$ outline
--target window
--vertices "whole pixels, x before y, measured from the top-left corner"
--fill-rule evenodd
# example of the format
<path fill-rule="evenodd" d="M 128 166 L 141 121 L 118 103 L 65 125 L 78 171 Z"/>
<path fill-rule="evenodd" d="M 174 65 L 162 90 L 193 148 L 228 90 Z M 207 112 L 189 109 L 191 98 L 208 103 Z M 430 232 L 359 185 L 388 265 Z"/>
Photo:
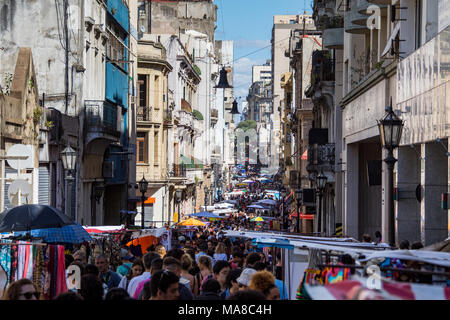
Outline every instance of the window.
<path fill-rule="evenodd" d="M 137 147 L 136 151 L 137 163 L 147 163 L 147 153 L 148 155 L 147 147 L 147 143 L 146 134 L 138 131 L 136 141 Z"/>
<path fill-rule="evenodd" d="M 154 107 L 155 109 L 159 109 L 160 106 L 159 101 L 159 97 L 160 91 L 159 93 L 160 88 L 159 81 L 159 76 L 157 75 L 155 75 L 154 82 L 155 80 L 154 89 L 155 87 Z"/>
<path fill-rule="evenodd" d="M 154 133 L 154 165 L 159 165 L 159 133 L 160 132 L 156 131 Z"/>
<path fill-rule="evenodd" d="M 147 106 L 147 76 L 145 75 L 139 75 L 138 77 L 139 99 L 139 106 L 143 107 Z"/>

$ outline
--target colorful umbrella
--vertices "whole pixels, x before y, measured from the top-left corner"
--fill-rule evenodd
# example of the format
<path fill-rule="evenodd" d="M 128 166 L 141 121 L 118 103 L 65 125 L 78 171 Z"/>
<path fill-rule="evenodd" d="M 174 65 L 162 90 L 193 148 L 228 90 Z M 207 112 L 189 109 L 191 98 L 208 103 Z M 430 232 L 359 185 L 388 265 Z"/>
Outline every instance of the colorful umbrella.
<path fill-rule="evenodd" d="M 206 224 L 198 220 L 193 218 L 189 218 L 189 219 L 183 221 L 177 224 L 180 226 L 206 226 Z"/>
<path fill-rule="evenodd" d="M 256 222 L 260 222 L 264 221 L 264 219 L 260 217 L 257 217 L 252 219 L 250 220 Z"/>
<path fill-rule="evenodd" d="M 88 232 L 80 225 L 78 223 L 74 223 L 74 224 L 61 227 L 62 228 L 55 228 L 35 229 L 30 231 L 31 236 L 37 238 L 42 238 L 43 243 L 69 243 L 76 244 L 89 241 L 92 241 L 92 239 Z M 14 233 L 15 236 L 26 235 L 27 231 L 23 231 L 19 232 Z"/>

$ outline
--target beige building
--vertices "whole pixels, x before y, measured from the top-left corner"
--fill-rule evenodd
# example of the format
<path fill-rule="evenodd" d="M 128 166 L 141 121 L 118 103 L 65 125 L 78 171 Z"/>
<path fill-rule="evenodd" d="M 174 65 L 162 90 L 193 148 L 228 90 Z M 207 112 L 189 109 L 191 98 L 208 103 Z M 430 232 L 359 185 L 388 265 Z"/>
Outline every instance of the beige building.
<path fill-rule="evenodd" d="M 273 167 L 279 167 L 283 169 L 285 165 L 284 150 L 284 143 L 282 143 L 284 133 L 282 124 L 285 112 L 285 92 L 281 85 L 282 76 L 291 71 L 289 53 L 291 32 L 297 29 L 299 30 L 303 28 L 303 20 L 308 28 L 314 27 L 311 16 L 305 15 L 275 15 L 273 19 L 272 40 L 272 77 L 273 111 L 272 120 L 273 126 L 270 139 L 273 142 L 271 146 L 271 152 L 274 156 L 271 165 Z M 277 159 L 275 155 L 280 155 Z"/>
<path fill-rule="evenodd" d="M 1 210 L 22 204 L 30 203 L 37 204 L 39 200 L 38 188 L 39 170 L 39 159 L 38 155 L 40 138 L 40 126 L 51 125 L 44 122 L 44 111 L 40 106 L 35 72 L 31 48 L 19 48 L 17 59 L 14 70 L 4 87 L 0 87 L 0 183 Z M 10 148 L 18 144 L 28 147 L 28 159 L 16 160 L 7 155 Z M 30 187 L 17 189 L 17 183 L 21 180 Z"/>

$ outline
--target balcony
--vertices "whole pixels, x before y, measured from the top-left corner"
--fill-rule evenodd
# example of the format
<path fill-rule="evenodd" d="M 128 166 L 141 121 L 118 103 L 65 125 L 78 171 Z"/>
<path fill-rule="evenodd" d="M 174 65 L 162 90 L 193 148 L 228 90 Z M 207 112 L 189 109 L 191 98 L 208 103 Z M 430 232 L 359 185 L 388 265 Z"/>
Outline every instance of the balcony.
<path fill-rule="evenodd" d="M 330 53 L 327 51 L 323 51 L 317 50 L 313 52 L 312 63 L 311 80 L 311 84 L 314 85 L 317 83 L 324 81 L 335 81 L 335 61 L 331 57 Z"/>
<path fill-rule="evenodd" d="M 325 29 L 323 32 L 323 47 L 329 49 L 343 49 L 344 41 L 344 28 L 333 28 L 329 29 Z"/>
<path fill-rule="evenodd" d="M 351 10 L 346 12 L 344 22 L 344 31 L 348 33 L 355 34 L 365 34 L 370 32 L 370 29 L 368 28 L 366 23 L 361 24 L 355 23 L 357 22 L 361 23 L 361 21 L 366 21 L 368 17 L 367 15 L 358 12 L 359 8 L 358 6 L 352 6 Z"/>
<path fill-rule="evenodd" d="M 186 165 L 184 164 L 173 164 L 171 175 L 171 177 L 176 178 L 186 178 Z"/>
<path fill-rule="evenodd" d="M 210 117 L 211 125 L 213 126 L 218 122 L 219 116 L 218 109 L 211 109 L 211 119 Z"/>
<path fill-rule="evenodd" d="M 92 139 L 97 138 L 102 135 L 107 136 L 116 137 L 116 138 L 120 137 L 120 123 L 117 118 L 122 115 L 118 111 L 118 107 L 103 101 L 85 100 L 85 110 L 86 128 L 88 134 L 93 134 Z M 90 141 L 89 137 L 86 141 Z"/>
<path fill-rule="evenodd" d="M 138 106 L 137 109 L 137 121 L 143 121 L 152 122 L 152 107 L 142 106 Z"/>
<path fill-rule="evenodd" d="M 314 170 L 318 172 L 322 171 L 326 171 L 333 172 L 335 165 L 335 143 L 328 143 L 322 145 L 314 144 L 309 146 L 308 151 L 308 163 L 307 170 L 312 171 Z"/>

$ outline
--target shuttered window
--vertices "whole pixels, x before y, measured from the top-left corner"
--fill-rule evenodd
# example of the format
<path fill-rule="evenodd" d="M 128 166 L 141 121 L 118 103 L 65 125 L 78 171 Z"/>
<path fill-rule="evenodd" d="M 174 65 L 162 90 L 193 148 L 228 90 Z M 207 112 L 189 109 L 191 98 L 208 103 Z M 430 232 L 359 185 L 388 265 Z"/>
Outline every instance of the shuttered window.
<path fill-rule="evenodd" d="M 39 169 L 39 188 L 38 199 L 38 203 L 42 205 L 50 205 L 50 191 L 51 193 L 50 184 L 50 177 L 49 168 L 46 166 L 40 166 Z"/>

